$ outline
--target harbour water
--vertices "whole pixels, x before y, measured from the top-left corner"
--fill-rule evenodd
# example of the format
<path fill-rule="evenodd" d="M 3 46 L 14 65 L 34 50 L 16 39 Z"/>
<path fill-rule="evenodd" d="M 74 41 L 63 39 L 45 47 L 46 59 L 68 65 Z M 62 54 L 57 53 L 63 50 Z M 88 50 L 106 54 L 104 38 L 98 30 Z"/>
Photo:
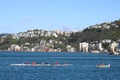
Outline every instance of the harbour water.
<path fill-rule="evenodd" d="M 31 52 L 0 52 L 0 80 L 120 80 L 120 56 L 118 55 L 99 54 L 81 53 L 68 53 L 64 52 L 58 53 L 49 53 Z M 51 64 L 56 62 L 56 61 L 60 63 L 61 64 L 65 63 L 72 64 L 71 66 L 10 66 L 10 64 L 17 64 L 27 62 L 31 63 L 34 62 L 40 63 L 43 62 L 47 63 L 46 62 Z M 103 62 L 106 64 L 110 64 L 112 66 L 109 68 L 96 68 L 96 64 L 100 64 Z"/>

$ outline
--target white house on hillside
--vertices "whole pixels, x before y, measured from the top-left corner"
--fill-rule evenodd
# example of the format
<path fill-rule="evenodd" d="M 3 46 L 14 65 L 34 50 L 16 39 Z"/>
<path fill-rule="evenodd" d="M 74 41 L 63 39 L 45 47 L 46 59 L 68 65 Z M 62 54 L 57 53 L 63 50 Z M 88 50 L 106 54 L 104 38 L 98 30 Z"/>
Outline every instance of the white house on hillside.
<path fill-rule="evenodd" d="M 89 44 L 90 43 L 84 42 L 83 42 L 79 44 L 79 50 L 83 52 L 88 52 Z"/>

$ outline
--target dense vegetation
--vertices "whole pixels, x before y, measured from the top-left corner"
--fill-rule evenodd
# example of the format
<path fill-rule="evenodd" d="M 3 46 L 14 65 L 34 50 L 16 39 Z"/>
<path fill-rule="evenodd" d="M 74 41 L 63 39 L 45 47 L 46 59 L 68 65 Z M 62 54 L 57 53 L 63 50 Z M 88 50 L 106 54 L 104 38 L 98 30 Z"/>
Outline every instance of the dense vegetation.
<path fill-rule="evenodd" d="M 9 48 L 11 44 L 19 44 L 17 45 L 21 46 L 21 44 L 30 43 L 30 44 L 34 44 L 38 43 L 39 44 L 41 40 L 46 40 L 46 42 L 49 42 L 49 40 L 60 41 L 64 43 L 65 44 L 62 44 L 54 43 L 54 48 L 60 47 L 59 48 L 65 49 L 66 46 L 64 45 L 68 45 L 65 43 L 67 43 L 66 38 L 65 36 L 61 35 L 58 37 L 57 38 L 52 36 L 50 37 L 41 36 L 39 37 L 32 37 L 34 38 L 29 37 L 25 38 L 26 37 L 22 37 L 18 39 L 12 37 L 14 36 L 10 35 L 7 35 L 7 37 L 2 38 L 4 37 L 0 37 L 0 50 L 5 50 Z"/>
<path fill-rule="evenodd" d="M 89 29 L 87 28 L 85 29 L 81 32 L 72 33 L 70 37 L 68 39 L 69 44 L 70 43 L 83 42 L 83 41 L 90 42 L 97 41 L 105 39 L 110 39 L 114 41 L 115 41 L 119 40 L 120 36 L 120 21 L 115 21 L 114 24 L 115 22 L 118 26 L 119 27 L 112 26 L 108 29 L 102 28 L 93 28 Z"/>

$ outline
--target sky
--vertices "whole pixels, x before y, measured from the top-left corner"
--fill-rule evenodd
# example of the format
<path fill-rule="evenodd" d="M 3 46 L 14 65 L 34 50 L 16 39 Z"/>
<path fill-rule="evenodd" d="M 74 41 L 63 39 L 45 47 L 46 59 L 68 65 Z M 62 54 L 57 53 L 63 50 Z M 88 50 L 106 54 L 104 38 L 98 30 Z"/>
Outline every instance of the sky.
<path fill-rule="evenodd" d="M 28 30 L 37 29 L 48 30 L 52 30 L 71 31 L 79 31 L 84 29 L 92 25 L 99 24 L 105 22 L 109 22 L 120 19 L 120 8 L 119 3 L 120 5 L 120 0 L 0 0 L 0 33 L 14 33 L 23 32 Z"/>

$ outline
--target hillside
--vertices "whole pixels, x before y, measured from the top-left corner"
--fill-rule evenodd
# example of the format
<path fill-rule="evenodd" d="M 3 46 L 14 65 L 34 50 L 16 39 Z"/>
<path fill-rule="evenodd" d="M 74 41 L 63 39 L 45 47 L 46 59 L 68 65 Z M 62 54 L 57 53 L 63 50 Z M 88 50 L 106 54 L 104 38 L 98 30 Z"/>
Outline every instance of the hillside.
<path fill-rule="evenodd" d="M 27 46 L 27 49 L 36 48 L 38 48 L 42 46 L 45 48 L 54 49 L 61 49 L 62 51 L 66 51 L 66 49 L 67 45 L 71 45 L 73 47 L 78 51 L 79 47 L 79 43 L 85 41 L 85 42 L 89 42 L 89 43 L 102 40 L 107 39 L 109 39 L 113 41 L 116 41 L 120 39 L 120 20 L 117 20 L 113 22 L 110 22 L 98 24 L 91 26 L 90 26 L 82 31 L 69 33 L 65 32 L 55 31 L 49 31 L 34 29 L 36 30 L 29 30 L 26 32 L 21 32 L 16 35 L 1 34 L 0 37 L 0 50 L 7 50 L 12 44 L 16 44 L 22 47 L 22 48 L 26 48 L 26 46 L 25 45 L 29 43 L 29 46 Z M 43 45 L 44 44 L 46 45 Z"/>
<path fill-rule="evenodd" d="M 117 21 L 106 23 L 98 24 L 93 26 L 89 26 L 89 27 L 85 29 L 81 32 L 72 33 L 72 34 L 68 40 L 68 42 L 72 43 L 76 43 L 76 41 L 80 42 L 84 41 L 88 42 L 97 41 L 105 39 L 110 39 L 115 41 L 119 40 L 120 36 L 120 20 L 115 20 Z"/>

